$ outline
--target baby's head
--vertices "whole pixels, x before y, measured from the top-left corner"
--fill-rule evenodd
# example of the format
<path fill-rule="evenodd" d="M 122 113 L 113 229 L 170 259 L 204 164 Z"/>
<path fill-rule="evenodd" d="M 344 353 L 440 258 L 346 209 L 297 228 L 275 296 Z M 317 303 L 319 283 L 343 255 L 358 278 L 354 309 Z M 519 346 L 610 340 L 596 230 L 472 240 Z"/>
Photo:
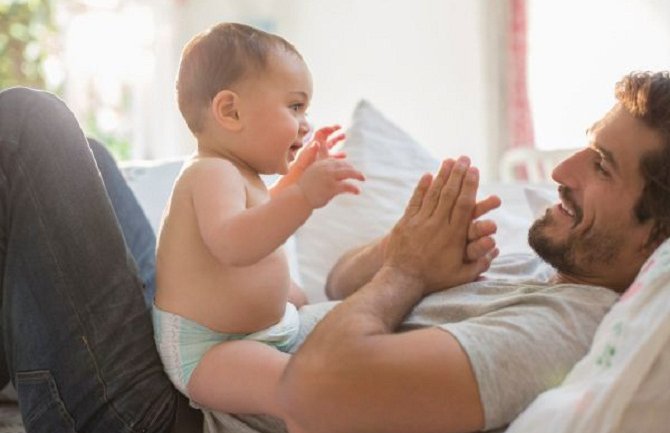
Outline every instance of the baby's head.
<path fill-rule="evenodd" d="M 185 47 L 183 51 L 176 85 L 179 108 L 190 130 L 200 139 L 205 134 L 226 135 L 226 144 L 230 143 L 232 153 L 258 172 L 284 172 L 309 129 L 305 116 L 305 111 L 311 99 L 312 89 L 311 76 L 301 56 L 294 46 L 279 36 L 267 33 L 246 25 L 233 23 L 221 23 L 195 36 Z M 281 166 L 272 160 L 283 159 Z"/>

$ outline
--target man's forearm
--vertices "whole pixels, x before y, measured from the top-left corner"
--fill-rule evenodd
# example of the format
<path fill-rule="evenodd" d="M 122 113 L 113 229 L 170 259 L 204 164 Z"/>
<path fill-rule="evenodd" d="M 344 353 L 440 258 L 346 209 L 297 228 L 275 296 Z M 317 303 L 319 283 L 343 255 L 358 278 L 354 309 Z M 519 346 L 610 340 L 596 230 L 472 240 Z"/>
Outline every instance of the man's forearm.
<path fill-rule="evenodd" d="M 383 267 L 368 283 L 335 308 L 317 325 L 301 348 L 292 358 L 282 378 L 280 397 L 292 417 L 310 431 L 318 431 L 319 419 L 326 415 L 331 405 L 339 406 L 352 399 L 352 393 L 361 392 L 364 380 L 360 375 L 370 376 L 364 372 L 370 371 L 369 361 L 376 358 L 386 359 L 387 355 L 371 356 L 376 350 L 375 338 L 387 338 L 422 297 L 423 289 L 420 282 L 390 267 Z M 375 385 L 368 391 L 373 392 L 379 387 Z M 326 431 L 334 431 L 323 426 Z"/>
<path fill-rule="evenodd" d="M 347 253 L 341 257 L 332 269 L 328 276 L 325 290 L 329 299 L 344 299 L 369 282 L 381 267 L 383 262 L 383 246 L 386 241 L 385 238 L 381 238 L 371 243 L 353 250 Z"/>
<path fill-rule="evenodd" d="M 421 178 L 403 216 L 392 230 L 385 244 L 359 251 L 364 258 L 350 258 L 356 267 L 377 257 L 383 264 L 370 281 L 332 310 L 317 326 L 286 367 L 279 388 L 279 401 L 289 418 L 304 430 L 313 433 L 350 432 L 373 433 L 404 433 L 412 430 L 430 433 L 477 431 L 484 427 L 483 414 L 476 381 L 467 356 L 456 339 L 450 333 L 428 328 L 399 333 L 393 333 L 406 315 L 426 294 L 474 280 L 490 263 L 485 257 L 471 263 L 465 263 L 468 224 L 472 216 L 479 172 L 468 169 L 468 158 L 460 158 L 457 164 L 452 160 L 445 161 L 434 179 L 427 175 Z M 346 417 L 333 415 L 347 413 Z M 364 272 L 352 272 L 360 276 Z"/>
<path fill-rule="evenodd" d="M 409 276 L 391 267 L 382 267 L 367 283 L 347 300 L 336 308 L 323 320 L 321 325 L 313 332 L 311 340 L 323 333 L 329 335 L 333 338 L 348 338 L 362 337 L 370 335 L 391 333 L 411 310 L 422 298 L 422 287 L 420 281 Z"/>

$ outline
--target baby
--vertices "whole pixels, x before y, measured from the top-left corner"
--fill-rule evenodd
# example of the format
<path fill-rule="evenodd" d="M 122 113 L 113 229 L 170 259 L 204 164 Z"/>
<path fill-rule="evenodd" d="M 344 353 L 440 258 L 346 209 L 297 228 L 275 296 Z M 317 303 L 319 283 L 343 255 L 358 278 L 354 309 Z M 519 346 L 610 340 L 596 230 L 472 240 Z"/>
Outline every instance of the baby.
<path fill-rule="evenodd" d="M 287 362 L 287 353 L 297 336 L 299 325 L 298 307 L 306 302 L 305 294 L 291 280 L 283 244 L 316 208 L 324 206 L 337 194 L 360 192 L 352 180 L 364 180 L 364 175 L 346 162 L 343 154 L 331 154 L 329 149 L 345 137 L 337 133 L 338 125 L 317 130 L 312 141 L 299 153 L 310 128 L 305 115 L 312 95 L 311 75 L 299 52 L 286 40 L 242 24 L 221 23 L 194 37 L 183 50 L 177 82 L 178 107 L 197 140 L 197 150 L 178 175 L 163 219 L 157 246 L 157 289 L 153 314 L 157 345 L 168 375 L 178 389 L 202 407 L 236 413 L 266 413 L 282 417 L 274 398 L 276 384 Z M 262 173 L 285 175 L 269 190 L 261 178 Z"/>

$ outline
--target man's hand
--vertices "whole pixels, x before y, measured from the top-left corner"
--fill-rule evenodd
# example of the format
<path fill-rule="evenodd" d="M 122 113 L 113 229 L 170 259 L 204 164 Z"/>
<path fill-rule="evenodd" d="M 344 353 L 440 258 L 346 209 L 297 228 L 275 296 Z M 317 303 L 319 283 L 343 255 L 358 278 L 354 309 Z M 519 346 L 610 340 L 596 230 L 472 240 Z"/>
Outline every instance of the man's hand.
<path fill-rule="evenodd" d="M 491 260 L 497 253 L 492 239 L 488 233 L 496 227 L 490 222 L 482 222 L 470 224 L 476 212 L 484 212 L 496 203 L 496 198 L 488 201 L 477 210 L 475 200 L 479 177 L 477 168 L 470 168 L 469 158 L 462 157 L 456 162 L 447 159 L 442 165 L 435 179 L 431 181 L 431 175 L 425 175 L 419 182 L 403 216 L 393 229 L 390 235 L 385 249 L 384 266 L 391 267 L 420 282 L 425 294 L 474 280 L 489 267 Z M 472 242 L 468 244 L 469 235 Z"/>
<path fill-rule="evenodd" d="M 473 262 L 487 255 L 497 256 L 498 252 L 494 238 L 492 237 L 497 231 L 497 224 L 492 220 L 479 220 L 480 217 L 497 208 L 501 205 L 501 200 L 497 195 L 492 195 L 476 203 L 472 218 L 468 230 L 466 253 L 466 262 Z M 390 233 L 377 241 L 384 256 Z"/>

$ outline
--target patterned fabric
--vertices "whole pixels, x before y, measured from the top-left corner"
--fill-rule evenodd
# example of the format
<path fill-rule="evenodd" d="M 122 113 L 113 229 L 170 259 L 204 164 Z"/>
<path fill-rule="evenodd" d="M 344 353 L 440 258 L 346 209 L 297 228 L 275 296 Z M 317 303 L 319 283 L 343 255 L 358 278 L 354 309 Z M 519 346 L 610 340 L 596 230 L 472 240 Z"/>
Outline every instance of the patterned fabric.
<path fill-rule="evenodd" d="M 670 239 L 650 257 L 634 282 L 605 318 L 599 327 L 589 353 L 575 366 L 561 386 L 543 394 L 510 426 L 506 433 L 522 433 L 533 431 L 548 433 L 624 433 L 632 432 L 665 433 L 670 423 L 670 394 L 667 387 L 670 382 L 670 271 Z"/>

